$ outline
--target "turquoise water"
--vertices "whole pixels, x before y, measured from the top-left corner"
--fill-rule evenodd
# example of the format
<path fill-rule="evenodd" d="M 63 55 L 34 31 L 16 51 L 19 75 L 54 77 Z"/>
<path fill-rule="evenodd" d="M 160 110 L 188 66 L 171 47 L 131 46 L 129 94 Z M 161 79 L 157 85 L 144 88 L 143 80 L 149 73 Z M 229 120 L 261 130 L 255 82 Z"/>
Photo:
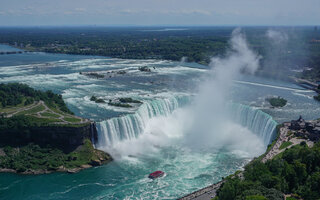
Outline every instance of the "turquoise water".
<path fill-rule="evenodd" d="M 118 108 L 102 104 L 93 103 L 89 99 L 93 95 L 106 100 L 122 97 L 132 97 L 144 102 L 143 106 L 152 105 L 154 101 L 165 110 L 146 118 L 143 122 L 141 134 L 127 139 L 122 136 L 111 145 L 108 139 L 97 147 L 110 150 L 115 159 L 112 163 L 99 167 L 88 169 L 75 174 L 56 173 L 47 175 L 27 176 L 12 174 L 0 174 L 0 199 L 174 199 L 188 193 L 215 182 L 241 168 L 251 159 L 265 150 L 265 139 L 257 133 L 253 133 L 257 128 L 244 122 L 239 121 L 239 125 L 233 124 L 224 133 L 227 137 L 216 139 L 226 145 L 219 146 L 213 140 L 211 145 L 204 147 L 192 146 L 190 138 L 184 135 L 184 126 L 179 119 L 188 116 L 186 105 L 177 104 L 172 99 L 197 96 L 197 87 L 208 73 L 206 67 L 196 64 L 174 62 L 162 60 L 125 60 L 102 57 L 36 53 L 26 53 L 17 55 L 0 55 L 0 82 L 22 82 L 36 88 L 45 90 L 50 89 L 61 94 L 68 105 L 77 115 L 95 120 L 99 123 L 99 136 L 102 142 L 103 137 L 107 138 L 110 133 L 103 125 L 117 118 L 126 118 L 128 114 L 135 115 L 140 112 L 142 116 L 146 116 L 139 106 L 130 109 Z M 243 76 L 233 81 L 231 93 L 233 102 L 251 106 L 249 110 L 239 108 L 241 115 L 250 116 L 251 121 L 255 119 L 261 121 L 261 126 L 265 126 L 270 116 L 260 117 L 254 113 L 259 109 L 271 115 L 278 123 L 297 118 L 301 115 L 307 119 L 319 118 L 320 108 L 319 103 L 312 99 L 313 92 L 290 83 L 250 76 Z M 79 74 L 79 72 L 96 71 L 107 74 L 113 70 L 127 70 L 126 74 L 104 79 L 93 79 Z M 288 100 L 288 105 L 278 109 L 271 108 L 264 98 L 275 95 L 282 96 Z M 162 170 L 166 172 L 165 177 L 152 181 L 147 178 L 148 174 L 156 170 Z M 139 72 L 138 66 L 148 66 L 152 69 L 151 73 Z M 226 138 L 234 137 L 242 140 L 225 142 Z M 126 126 L 124 133 L 129 133 L 130 127 Z M 152 110 L 156 113 L 157 105 Z"/>

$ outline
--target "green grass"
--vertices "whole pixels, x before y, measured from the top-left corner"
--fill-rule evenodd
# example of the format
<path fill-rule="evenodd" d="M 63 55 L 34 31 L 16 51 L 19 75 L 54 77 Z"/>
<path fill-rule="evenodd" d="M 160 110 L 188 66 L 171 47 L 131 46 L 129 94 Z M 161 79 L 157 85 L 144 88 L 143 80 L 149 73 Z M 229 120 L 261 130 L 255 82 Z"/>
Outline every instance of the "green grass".
<path fill-rule="evenodd" d="M 48 117 L 57 118 L 61 117 L 59 115 L 52 113 L 48 112 L 44 112 L 40 114 L 42 115 L 40 116 Z"/>
<path fill-rule="evenodd" d="M 284 149 L 293 144 L 292 142 L 288 141 L 284 142 L 283 142 L 280 147 L 279 149 L 281 150 Z"/>
<path fill-rule="evenodd" d="M 29 116 L 30 119 L 34 122 L 40 125 L 49 125 L 50 123 L 59 122 L 63 122 L 59 119 L 53 118 L 41 118 L 34 116 Z"/>
<path fill-rule="evenodd" d="M 51 105 L 48 105 L 46 104 L 50 110 L 51 109 L 53 112 L 66 116 L 64 115 L 69 115 L 69 114 L 64 112 L 60 110 L 56 107 Z"/>
<path fill-rule="evenodd" d="M 26 101 L 25 97 L 22 102 L 22 103 L 19 104 L 15 106 L 8 106 L 4 108 L 3 109 L 1 102 L 0 105 L 0 112 L 11 113 L 16 111 L 21 108 L 25 107 L 24 102 Z M 26 105 L 29 106 L 31 105 Z"/>
<path fill-rule="evenodd" d="M 81 122 L 81 119 L 80 119 L 73 117 L 64 117 L 64 120 L 69 122 L 72 123 Z"/>
<path fill-rule="evenodd" d="M 31 109 L 23 111 L 17 113 L 17 115 L 34 114 L 38 112 L 42 111 L 46 108 L 42 105 L 39 105 Z"/>
<path fill-rule="evenodd" d="M 287 136 L 291 136 L 293 133 L 293 132 L 289 130 L 287 133 Z"/>
<path fill-rule="evenodd" d="M 266 200 L 268 199 L 263 196 L 259 195 L 249 195 L 251 196 L 246 196 L 245 200 Z"/>

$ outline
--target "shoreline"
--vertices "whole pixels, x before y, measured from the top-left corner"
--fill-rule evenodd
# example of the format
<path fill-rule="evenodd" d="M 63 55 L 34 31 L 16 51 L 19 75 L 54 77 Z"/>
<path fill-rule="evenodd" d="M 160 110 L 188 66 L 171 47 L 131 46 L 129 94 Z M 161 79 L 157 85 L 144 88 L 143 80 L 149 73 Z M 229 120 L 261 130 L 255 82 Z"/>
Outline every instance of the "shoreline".
<path fill-rule="evenodd" d="M 304 139 L 299 139 L 288 133 L 292 130 L 290 129 L 291 123 L 289 122 L 285 122 L 279 125 L 283 125 L 277 130 L 277 137 L 271 144 L 273 145 L 268 148 L 267 148 L 266 152 L 257 158 L 253 158 L 250 162 L 245 165 L 244 167 L 248 165 L 255 160 L 259 160 L 264 163 L 272 159 L 277 155 L 281 153 L 286 150 L 286 149 L 298 144 L 303 141 L 305 141 L 309 147 L 312 147 L 314 143 L 312 141 Z M 210 185 L 206 187 L 193 192 L 182 197 L 178 198 L 178 200 L 211 200 L 211 199 L 216 197 L 217 193 L 217 191 L 225 181 L 225 179 L 222 179 L 222 180 L 216 183 Z M 231 177 L 237 176 L 240 178 L 244 178 L 243 175 L 244 170 L 238 171 L 228 176 L 233 176 Z M 287 147 L 282 149 L 280 148 L 282 144 L 287 141 L 292 141 L 291 145 Z"/>
<path fill-rule="evenodd" d="M 34 175 L 49 174 L 57 172 L 70 173 L 70 174 L 77 173 L 85 169 L 87 169 L 104 165 L 109 163 L 114 160 L 113 159 L 109 154 L 100 150 L 96 149 L 94 149 L 96 155 L 99 155 L 98 159 L 92 160 L 89 162 L 85 164 L 83 164 L 78 167 L 70 168 L 66 168 L 66 167 L 62 165 L 55 169 L 49 169 L 51 168 L 45 169 L 27 169 L 26 171 L 20 172 L 18 170 L 7 168 L 0 168 L 0 173 L 12 173 L 22 175 Z"/>
<path fill-rule="evenodd" d="M 177 199 L 179 200 L 200 200 L 211 199 L 217 196 L 217 191 L 225 181 L 223 178 L 222 180 L 216 183 L 210 185 L 204 188 L 202 188 L 198 190 L 184 196 L 180 198 Z M 249 164 L 256 159 L 259 159 L 262 155 L 264 159 L 272 149 L 272 146 L 271 149 L 267 149 L 265 153 L 263 153 L 260 157 L 256 158 L 254 158 L 244 166 L 243 167 L 243 168 Z M 243 174 L 243 170 L 241 170 L 239 174 L 235 174 L 237 173 L 237 171 L 233 174 L 228 175 L 230 176 L 235 176 L 234 174 L 242 176 Z M 280 137 L 280 133 L 278 138 L 275 140 L 278 141 Z M 276 143 L 273 146 L 274 147 Z"/>
<path fill-rule="evenodd" d="M 95 167 L 101 166 L 107 164 L 112 161 L 112 157 L 110 160 L 100 160 L 100 164 L 92 165 L 94 164 L 85 164 L 75 168 L 66 168 L 63 166 L 61 166 L 55 170 L 39 169 L 41 170 L 28 170 L 24 172 L 18 172 L 17 170 L 4 168 L 0 168 L 0 173 L 9 173 L 21 175 L 35 175 L 50 174 L 59 172 L 72 174 L 77 173 L 83 170 Z M 98 163 L 97 161 L 94 163 Z"/>

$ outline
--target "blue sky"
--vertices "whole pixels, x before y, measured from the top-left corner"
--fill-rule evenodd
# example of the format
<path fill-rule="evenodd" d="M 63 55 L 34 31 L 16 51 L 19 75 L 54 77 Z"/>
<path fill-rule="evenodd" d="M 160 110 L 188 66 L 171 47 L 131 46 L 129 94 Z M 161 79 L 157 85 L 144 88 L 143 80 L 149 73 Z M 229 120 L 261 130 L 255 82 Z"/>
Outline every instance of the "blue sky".
<path fill-rule="evenodd" d="M 17 26 L 21 25 L 26 26 L 49 25 L 124 25 L 227 25 L 320 25 L 320 0 L 0 0 L 0 26 Z"/>

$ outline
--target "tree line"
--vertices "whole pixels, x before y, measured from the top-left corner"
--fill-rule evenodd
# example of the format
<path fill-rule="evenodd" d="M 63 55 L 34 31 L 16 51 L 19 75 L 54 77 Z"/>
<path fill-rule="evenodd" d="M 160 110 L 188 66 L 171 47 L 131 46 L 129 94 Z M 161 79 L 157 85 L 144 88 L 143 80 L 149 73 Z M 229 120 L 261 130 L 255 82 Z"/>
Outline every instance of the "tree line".
<path fill-rule="evenodd" d="M 2 83 L 0 85 L 0 105 L 4 108 L 11 106 L 16 106 L 20 104 L 24 103 L 24 105 L 32 104 L 35 101 L 43 100 L 48 106 L 55 107 L 64 112 L 71 114 L 73 114 L 67 107 L 63 99 L 62 100 L 62 95 L 54 93 L 50 90 L 44 92 L 39 90 L 36 90 L 32 88 L 25 84 L 17 83 L 10 83 L 6 84 Z"/>
<path fill-rule="evenodd" d="M 244 176 L 243 180 L 237 177 L 233 178 L 229 177 L 223 185 L 218 191 L 218 197 L 215 199 L 224 200 L 245 200 L 249 199 L 272 200 L 283 200 L 283 194 L 294 194 L 298 197 L 307 200 L 311 200 L 320 199 L 320 143 L 318 142 L 311 148 L 308 147 L 304 141 L 299 145 L 297 145 L 285 151 L 277 157 L 263 164 L 259 159 L 253 162 L 245 167 Z"/>

